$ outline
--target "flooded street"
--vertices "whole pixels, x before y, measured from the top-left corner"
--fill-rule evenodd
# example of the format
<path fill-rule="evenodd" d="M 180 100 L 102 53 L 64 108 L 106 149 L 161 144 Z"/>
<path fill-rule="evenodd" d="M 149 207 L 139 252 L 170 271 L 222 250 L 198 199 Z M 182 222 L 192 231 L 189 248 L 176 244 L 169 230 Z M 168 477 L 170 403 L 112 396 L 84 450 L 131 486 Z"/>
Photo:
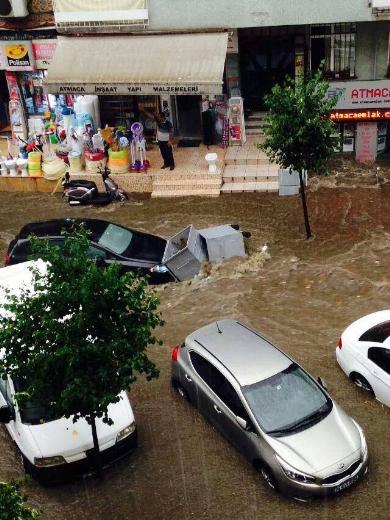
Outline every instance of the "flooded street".
<path fill-rule="evenodd" d="M 253 232 L 248 244 L 251 255 L 248 259 L 234 260 L 213 268 L 209 277 L 158 288 L 165 325 L 160 332 L 164 345 L 150 349 L 150 355 L 160 369 L 160 378 L 149 383 L 141 377 L 129 393 L 139 429 L 139 447 L 134 454 L 106 471 L 103 483 L 90 478 L 61 487 L 43 488 L 29 479 L 24 487 L 32 505 L 41 509 L 45 519 L 168 519 L 172 520 L 203 519 L 221 520 L 296 519 L 305 516 L 308 520 L 353 518 L 382 520 L 389 518 L 390 440 L 390 409 L 368 398 L 350 383 L 337 365 L 334 352 L 341 331 L 352 321 L 365 314 L 390 307 L 390 191 L 363 187 L 319 188 L 307 194 L 314 239 L 305 242 L 302 211 L 299 198 L 280 198 L 276 195 L 254 193 L 227 195 L 214 199 L 155 199 L 97 209 L 67 207 L 57 195 L 0 193 L 0 251 L 3 255 L 10 239 L 28 221 L 69 216 L 98 217 L 167 237 L 191 223 L 198 228 L 227 223 L 240 224 L 241 229 Z M 365 429 L 371 460 L 368 475 L 356 486 L 336 498 L 304 504 L 283 498 L 267 489 L 255 471 L 190 405 L 180 400 L 170 387 L 170 355 L 172 347 L 197 328 L 221 317 L 239 318 L 262 332 L 294 357 L 314 376 L 324 377 L 332 396 Z M 3 426 L 0 430 L 0 480 L 18 478 L 24 474 L 19 458 Z M 268 254 L 259 252 L 263 245 L 268 245 Z"/>

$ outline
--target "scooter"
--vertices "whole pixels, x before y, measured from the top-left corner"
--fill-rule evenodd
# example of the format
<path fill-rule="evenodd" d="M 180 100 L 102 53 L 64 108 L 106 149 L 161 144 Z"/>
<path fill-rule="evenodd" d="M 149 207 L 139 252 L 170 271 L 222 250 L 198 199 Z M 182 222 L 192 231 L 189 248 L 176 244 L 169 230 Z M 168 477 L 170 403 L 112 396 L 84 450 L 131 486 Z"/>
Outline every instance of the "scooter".
<path fill-rule="evenodd" d="M 69 172 L 66 172 L 63 182 L 63 198 L 71 205 L 89 205 L 104 206 L 114 201 L 118 201 L 122 202 L 128 199 L 127 195 L 110 176 L 110 170 L 106 167 L 99 170 L 107 193 L 99 193 L 97 186 L 95 182 L 81 179 L 79 180 L 70 180 Z"/>

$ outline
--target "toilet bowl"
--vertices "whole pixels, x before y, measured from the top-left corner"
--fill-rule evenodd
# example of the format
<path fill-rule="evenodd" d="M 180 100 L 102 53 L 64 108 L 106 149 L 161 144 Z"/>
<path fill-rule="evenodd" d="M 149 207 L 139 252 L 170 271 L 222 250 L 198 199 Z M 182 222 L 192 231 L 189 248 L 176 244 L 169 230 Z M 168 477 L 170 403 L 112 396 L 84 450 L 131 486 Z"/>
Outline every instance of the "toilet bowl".
<path fill-rule="evenodd" d="M 23 158 L 18 158 L 16 162 L 18 169 L 22 177 L 28 177 L 29 175 L 27 170 L 28 160 L 29 159 Z"/>
<path fill-rule="evenodd" d="M 208 170 L 210 174 L 215 174 L 217 171 L 217 167 L 216 162 L 218 158 L 218 157 L 217 153 L 208 153 L 207 155 L 206 153 L 205 160 L 207 161 L 208 165 Z"/>
<path fill-rule="evenodd" d="M 7 169 L 5 163 L 5 158 L 1 159 L 0 160 L 0 175 L 4 176 L 8 174 Z"/>
<path fill-rule="evenodd" d="M 9 171 L 9 175 L 12 176 L 17 176 L 16 164 L 16 160 L 14 159 L 10 159 L 5 161 L 5 165 Z"/>

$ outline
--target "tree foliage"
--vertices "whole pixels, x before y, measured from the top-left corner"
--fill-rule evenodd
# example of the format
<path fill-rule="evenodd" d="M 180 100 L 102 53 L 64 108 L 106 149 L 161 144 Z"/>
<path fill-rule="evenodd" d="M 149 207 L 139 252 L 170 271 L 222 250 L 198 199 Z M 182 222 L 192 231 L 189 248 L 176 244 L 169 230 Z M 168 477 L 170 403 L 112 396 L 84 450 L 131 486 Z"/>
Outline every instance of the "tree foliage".
<path fill-rule="evenodd" d="M 12 483 L 0 482 L 0 520 L 33 520 L 39 517 L 38 512 L 25 506 L 27 498 L 24 494 L 19 491 L 19 485 L 16 483 Z"/>
<path fill-rule="evenodd" d="M 329 113 L 337 102 L 337 97 L 325 98 L 329 85 L 322 77 L 322 73 L 318 71 L 312 78 L 306 79 L 299 78 L 295 80 L 287 77 L 284 85 L 275 85 L 269 95 L 265 97 L 265 103 L 269 111 L 266 120 L 268 127 L 264 128 L 265 142 L 260 145 L 272 162 L 276 162 L 284 168 L 291 168 L 297 171 L 305 170 L 315 173 L 323 173 L 326 169 L 326 161 L 334 153 L 335 139 L 332 135 L 335 130 L 335 125 L 329 118 Z"/>
<path fill-rule="evenodd" d="M 158 309 L 159 302 L 154 291 L 150 290 L 145 279 L 132 273 L 121 274 L 120 266 L 115 263 L 104 269 L 88 256 L 89 234 L 84 228 L 79 227 L 66 234 L 62 249 L 44 240 L 31 237 L 33 254 L 47 262 L 47 273 L 37 263 L 32 267 L 33 289 L 26 287 L 18 294 L 8 294 L 8 301 L 4 306 L 6 312 L 0 317 L 0 341 L 4 354 L 0 362 L 0 374 L 8 374 L 14 379 L 24 380 L 27 386 L 26 392 L 15 395 L 21 407 L 27 398 L 50 410 L 52 417 L 73 416 L 74 422 L 83 416 L 91 424 L 98 417 L 108 424 L 113 423 L 108 413 L 108 404 L 118 402 L 120 392 L 127 389 L 135 381 L 137 373 L 142 373 L 149 379 L 159 376 L 158 371 L 147 355 L 146 348 L 158 341 L 153 332 L 155 328 L 163 324 Z"/>

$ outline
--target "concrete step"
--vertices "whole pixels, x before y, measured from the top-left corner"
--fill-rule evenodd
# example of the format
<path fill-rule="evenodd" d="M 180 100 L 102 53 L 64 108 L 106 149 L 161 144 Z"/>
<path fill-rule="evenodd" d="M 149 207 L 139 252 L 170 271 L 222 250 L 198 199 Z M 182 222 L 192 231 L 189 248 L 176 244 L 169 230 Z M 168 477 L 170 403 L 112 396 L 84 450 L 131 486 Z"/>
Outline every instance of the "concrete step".
<path fill-rule="evenodd" d="M 245 122 L 245 126 L 246 130 L 249 128 L 263 128 L 263 126 L 264 126 L 260 120 L 246 120 Z"/>
<path fill-rule="evenodd" d="M 201 186 L 199 187 L 208 186 L 212 187 L 216 186 L 220 186 L 221 182 L 221 177 L 219 176 L 215 178 L 211 177 L 204 179 L 191 178 L 183 180 L 184 179 L 154 179 L 153 184 L 154 188 L 160 187 L 164 188 L 167 187 L 171 187 L 181 189 L 187 186 Z"/>
<path fill-rule="evenodd" d="M 266 112 L 254 111 L 256 112 L 251 112 L 247 118 L 249 120 L 264 120 L 268 113 Z"/>
<path fill-rule="evenodd" d="M 196 189 L 171 190 L 157 190 L 152 192 L 151 197 L 154 198 L 160 198 L 167 197 L 165 198 L 182 197 L 193 196 L 212 197 L 216 197 L 220 195 L 220 188 L 216 189 L 210 189 L 206 190 Z"/>
<path fill-rule="evenodd" d="M 246 134 L 249 135 L 254 135 L 263 136 L 264 134 L 261 128 L 246 128 Z"/>
<path fill-rule="evenodd" d="M 257 182 L 249 181 L 248 182 L 244 181 L 245 182 L 228 182 L 224 183 L 221 189 L 221 193 L 247 192 L 277 192 L 279 188 L 278 182 L 264 181 Z"/>

